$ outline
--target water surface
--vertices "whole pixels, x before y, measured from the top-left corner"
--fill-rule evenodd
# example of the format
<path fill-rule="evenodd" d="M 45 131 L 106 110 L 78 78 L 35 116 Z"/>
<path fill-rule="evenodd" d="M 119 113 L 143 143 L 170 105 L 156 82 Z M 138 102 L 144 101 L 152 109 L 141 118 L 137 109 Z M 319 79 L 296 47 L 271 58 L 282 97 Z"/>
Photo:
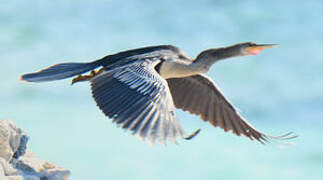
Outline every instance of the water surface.
<path fill-rule="evenodd" d="M 83 0 L 75 1 L 54 1 L 42 0 L 20 1 L 14 0 L 0 4 L 0 65 L 1 69 L 0 118 L 11 118 L 30 135 L 29 148 L 39 156 L 72 171 L 71 179 L 77 180 L 98 179 L 178 179 L 280 179 L 321 179 L 323 175 L 323 145 L 320 139 L 322 132 L 323 108 L 323 63 L 322 59 L 323 25 L 323 1 L 281 1 L 275 0 L 266 2 L 209 0 L 199 1 L 121 1 L 103 0 L 91 2 Z M 142 142 L 118 128 L 100 112 L 92 99 L 88 83 L 80 83 L 70 87 L 70 80 L 38 84 L 29 84 L 18 82 L 18 76 L 23 73 L 31 72 L 55 63 L 79 61 L 84 62 L 123 50 L 151 45 L 170 44 L 180 47 L 190 56 L 194 57 L 201 51 L 207 48 L 230 45 L 242 41 L 252 41 L 262 43 L 278 43 L 281 47 L 268 50 L 257 56 L 236 58 L 216 64 L 208 74 L 215 80 L 230 100 L 242 110 L 242 114 L 255 126 L 262 131 L 278 135 L 292 130 L 301 136 L 294 141 L 297 145 L 284 147 L 274 144 L 264 146 L 256 142 L 252 142 L 245 138 L 226 133 L 203 122 L 196 116 L 177 111 L 178 119 L 189 133 L 201 127 L 203 132 L 191 141 L 181 141 L 179 145 L 168 144 L 167 148 L 160 146 L 151 146 Z"/>

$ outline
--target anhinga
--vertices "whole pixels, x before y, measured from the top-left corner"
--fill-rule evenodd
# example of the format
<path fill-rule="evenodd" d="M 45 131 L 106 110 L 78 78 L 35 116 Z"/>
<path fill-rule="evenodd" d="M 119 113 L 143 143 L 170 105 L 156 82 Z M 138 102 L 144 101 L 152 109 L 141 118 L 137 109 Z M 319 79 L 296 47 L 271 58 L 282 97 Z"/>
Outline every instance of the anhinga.
<path fill-rule="evenodd" d="M 185 55 L 183 51 L 176 47 L 169 45 L 154 46 L 126 51 L 111 55 L 106 56 L 98 60 L 87 63 L 67 63 L 57 64 L 33 73 L 22 75 L 21 80 L 32 82 L 39 82 L 57 80 L 77 76 L 72 80 L 72 84 L 82 81 L 90 81 L 93 96 L 99 108 L 110 118 L 121 127 L 130 131 L 142 139 L 147 140 L 153 144 L 156 140 L 164 145 L 167 138 L 170 142 L 176 142 L 176 138 L 184 138 L 184 131 L 176 119 L 175 114 L 175 107 L 191 113 L 199 115 L 205 121 L 209 121 L 213 126 L 222 128 L 226 131 L 230 130 L 235 134 L 239 136 L 244 135 L 252 140 L 255 139 L 262 143 L 275 139 L 281 140 L 295 137 L 288 133 L 282 136 L 269 136 L 257 130 L 245 120 L 228 100 L 223 96 L 221 91 L 211 79 L 203 74 L 209 71 L 210 67 L 217 61 L 233 57 L 248 55 L 256 55 L 264 49 L 274 47 L 274 44 L 258 44 L 248 42 L 226 47 L 206 50 L 201 52 L 194 60 Z M 198 133 L 198 131 L 186 138 L 189 139 Z M 89 71 L 92 72 L 88 75 L 81 75 Z M 100 67 L 101 69 L 95 70 Z"/>

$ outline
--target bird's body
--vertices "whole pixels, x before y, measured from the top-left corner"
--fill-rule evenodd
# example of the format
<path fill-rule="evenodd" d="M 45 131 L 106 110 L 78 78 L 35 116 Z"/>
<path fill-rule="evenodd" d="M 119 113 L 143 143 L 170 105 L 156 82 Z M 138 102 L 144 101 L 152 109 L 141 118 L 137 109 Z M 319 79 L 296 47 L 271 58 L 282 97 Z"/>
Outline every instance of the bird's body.
<path fill-rule="evenodd" d="M 176 47 L 168 45 L 154 46 L 126 51 L 104 57 L 101 59 L 88 63 L 66 63 L 54 65 L 35 73 L 26 74 L 21 77 L 22 80 L 33 82 L 49 81 L 62 79 L 78 75 L 71 83 L 82 81 L 90 81 L 93 96 L 98 106 L 106 115 L 123 128 L 129 130 L 134 134 L 141 138 L 153 143 L 156 139 L 160 143 L 164 144 L 167 138 L 171 141 L 176 142 L 175 138 L 183 138 L 185 134 L 175 116 L 175 107 L 201 116 L 204 121 L 209 121 L 213 126 L 222 128 L 226 131 L 230 130 L 237 135 L 243 134 L 251 139 L 255 139 L 263 143 L 271 139 L 282 139 L 291 138 L 286 136 L 276 137 L 266 135 L 257 130 L 248 123 L 237 111 L 234 107 L 222 94 L 220 90 L 212 80 L 202 74 L 207 72 L 214 63 L 220 60 L 232 57 L 253 54 L 258 54 L 260 50 L 273 46 L 271 45 L 257 45 L 253 43 L 241 43 L 229 47 L 206 50 L 199 54 L 196 59 L 192 59 L 185 55 L 185 53 Z M 92 71 L 90 75 L 80 75 L 89 71 Z M 99 71 L 94 70 L 101 67 Z"/>

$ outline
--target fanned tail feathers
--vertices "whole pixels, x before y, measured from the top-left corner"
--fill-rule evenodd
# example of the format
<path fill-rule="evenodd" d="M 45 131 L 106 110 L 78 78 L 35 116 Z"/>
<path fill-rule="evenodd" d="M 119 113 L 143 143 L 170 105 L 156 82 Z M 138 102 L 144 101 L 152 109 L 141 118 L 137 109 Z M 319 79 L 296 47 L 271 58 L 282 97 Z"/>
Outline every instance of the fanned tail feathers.
<path fill-rule="evenodd" d="M 29 82 L 43 82 L 48 81 L 59 80 L 67 78 L 87 72 L 94 69 L 99 66 L 97 63 L 93 62 L 89 63 L 65 63 L 57 64 L 53 65 L 34 73 L 30 73 L 20 76 L 20 80 L 26 81 Z"/>

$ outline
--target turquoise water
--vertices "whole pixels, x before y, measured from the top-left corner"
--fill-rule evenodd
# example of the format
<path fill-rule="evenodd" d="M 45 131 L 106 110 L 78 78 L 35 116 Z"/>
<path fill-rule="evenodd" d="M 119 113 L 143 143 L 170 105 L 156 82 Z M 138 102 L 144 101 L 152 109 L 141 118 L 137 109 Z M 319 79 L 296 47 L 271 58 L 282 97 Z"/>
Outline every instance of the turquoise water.
<path fill-rule="evenodd" d="M 323 179 L 323 144 L 321 139 L 323 123 L 323 63 L 322 59 L 323 25 L 323 1 L 282 1 L 276 0 L 264 2 L 256 1 L 226 1 L 222 0 L 188 1 L 96 1 L 92 2 L 83 0 L 66 1 L 62 0 L 53 1 L 43 0 L 17 1 L 0 2 L 0 65 L 1 69 L 0 118 L 11 118 L 30 135 L 29 148 L 40 157 L 72 171 L 71 179 L 76 180 L 101 179 L 204 179 L 260 179 L 264 180 L 281 179 Z M 193 57 L 206 48 L 230 45 L 242 41 L 252 41 L 260 43 L 278 43 L 281 47 L 268 50 L 257 56 L 237 58 L 216 64 L 208 74 L 216 81 L 230 100 L 242 110 L 242 114 L 260 130 L 276 135 L 289 131 L 293 131 L 301 136 L 294 141 L 296 146 L 284 146 L 273 144 L 265 146 L 242 137 L 236 137 L 199 120 L 199 117 L 178 111 L 178 118 L 188 132 L 202 127 L 202 132 L 192 141 L 181 141 L 179 145 L 168 144 L 166 148 L 159 145 L 151 146 L 122 131 L 103 115 L 92 100 L 88 84 L 82 83 L 70 87 L 70 80 L 36 84 L 28 84 L 17 81 L 19 74 L 34 71 L 55 63 L 71 61 L 79 61 L 84 62 L 123 50 L 156 44 L 172 44 L 182 48 L 187 54 Z"/>

